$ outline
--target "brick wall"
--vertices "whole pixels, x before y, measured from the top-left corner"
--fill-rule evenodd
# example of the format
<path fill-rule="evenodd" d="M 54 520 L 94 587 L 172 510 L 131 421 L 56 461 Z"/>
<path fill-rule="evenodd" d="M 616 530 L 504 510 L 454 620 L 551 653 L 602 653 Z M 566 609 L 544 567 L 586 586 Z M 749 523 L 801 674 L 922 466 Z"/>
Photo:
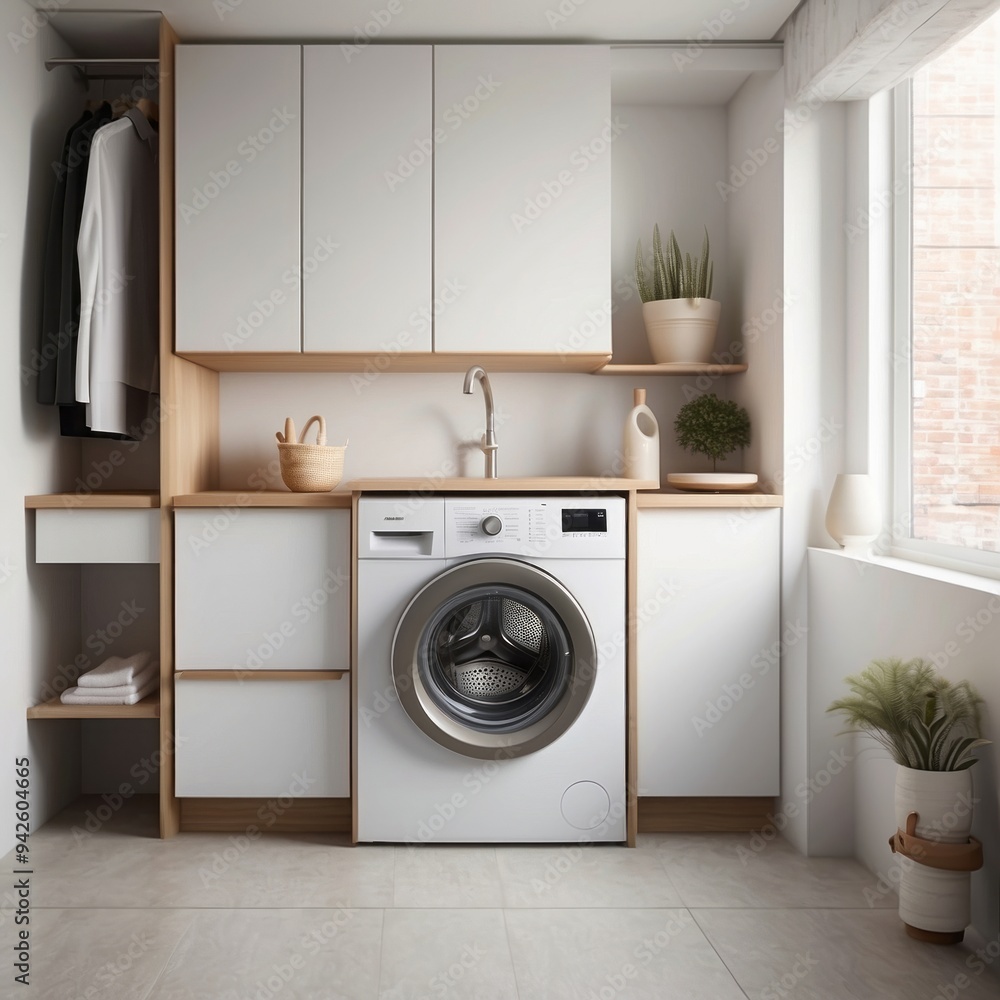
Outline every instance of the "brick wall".
<path fill-rule="evenodd" d="M 913 82 L 913 383 L 913 537 L 1000 552 L 1000 221 L 997 210 L 1000 163 L 1000 15 L 996 15 L 916 75 Z"/>

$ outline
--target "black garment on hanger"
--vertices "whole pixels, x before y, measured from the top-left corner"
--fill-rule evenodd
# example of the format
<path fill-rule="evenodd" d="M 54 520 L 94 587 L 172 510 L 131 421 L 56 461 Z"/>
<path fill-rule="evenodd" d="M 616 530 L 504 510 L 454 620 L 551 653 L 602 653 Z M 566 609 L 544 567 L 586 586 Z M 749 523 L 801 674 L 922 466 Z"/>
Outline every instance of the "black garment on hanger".
<path fill-rule="evenodd" d="M 81 289 L 77 248 L 85 192 L 90 150 L 94 135 L 99 128 L 112 120 L 111 104 L 104 102 L 91 118 L 76 129 L 71 138 L 63 215 L 61 284 L 59 322 L 59 329 L 70 333 L 62 339 L 57 361 L 56 402 L 62 405 L 76 405 L 75 387 L 76 351 L 81 299 Z"/>
<path fill-rule="evenodd" d="M 43 295 L 38 347 L 36 399 L 40 404 L 56 404 L 56 374 L 61 290 L 62 246 L 63 218 L 69 153 L 74 132 L 92 117 L 90 110 L 85 112 L 66 133 L 52 197 L 46 241 L 42 287 Z"/>
<path fill-rule="evenodd" d="M 128 439 L 123 435 L 91 431 L 86 425 L 86 404 L 77 402 L 75 392 L 77 342 L 81 301 L 81 288 L 77 250 L 91 145 L 98 129 L 112 120 L 112 106 L 104 101 L 93 115 L 73 130 L 67 153 L 60 247 L 60 286 L 58 292 L 58 330 L 61 335 L 57 343 L 57 356 L 52 366 L 55 370 L 55 402 L 60 406 L 60 432 L 62 436 L 115 439 Z"/>

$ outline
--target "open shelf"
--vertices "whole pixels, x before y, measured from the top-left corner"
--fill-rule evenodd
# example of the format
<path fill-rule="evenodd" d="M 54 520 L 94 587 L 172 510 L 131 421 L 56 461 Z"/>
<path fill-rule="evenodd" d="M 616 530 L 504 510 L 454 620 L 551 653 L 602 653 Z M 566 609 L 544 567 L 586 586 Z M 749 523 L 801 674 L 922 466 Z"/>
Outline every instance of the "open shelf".
<path fill-rule="evenodd" d="M 351 508 L 351 492 L 343 491 L 338 492 L 316 493 L 295 493 L 288 491 L 210 491 L 174 496 L 173 501 L 174 508 L 261 507 L 302 507 L 325 508 Z"/>
<path fill-rule="evenodd" d="M 637 375 L 644 376 L 663 375 L 672 376 L 713 375 L 717 376 L 742 373 L 748 370 L 748 364 L 706 364 L 684 363 L 664 363 L 662 364 L 609 364 L 593 372 L 596 375 Z"/>
<path fill-rule="evenodd" d="M 161 505 L 159 491 L 120 491 L 122 492 L 66 493 L 59 493 L 25 496 L 25 509 L 116 509 L 157 508 Z"/>
<path fill-rule="evenodd" d="M 160 702 L 159 693 L 149 695 L 134 705 L 87 705 L 63 704 L 58 696 L 45 702 L 27 709 L 27 720 L 42 719 L 155 719 L 160 717 Z"/>

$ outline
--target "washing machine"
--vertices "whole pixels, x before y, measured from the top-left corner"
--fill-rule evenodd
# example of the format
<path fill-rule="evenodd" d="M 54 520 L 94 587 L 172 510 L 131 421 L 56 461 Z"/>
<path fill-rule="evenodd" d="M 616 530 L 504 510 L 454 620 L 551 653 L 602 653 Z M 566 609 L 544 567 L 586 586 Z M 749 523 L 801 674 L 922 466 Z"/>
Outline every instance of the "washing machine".
<path fill-rule="evenodd" d="M 360 498 L 358 510 L 356 717 L 358 839 L 363 842 L 423 843 L 618 842 L 625 840 L 626 653 L 625 502 L 621 497 L 436 496 L 425 498 L 381 496 Z"/>

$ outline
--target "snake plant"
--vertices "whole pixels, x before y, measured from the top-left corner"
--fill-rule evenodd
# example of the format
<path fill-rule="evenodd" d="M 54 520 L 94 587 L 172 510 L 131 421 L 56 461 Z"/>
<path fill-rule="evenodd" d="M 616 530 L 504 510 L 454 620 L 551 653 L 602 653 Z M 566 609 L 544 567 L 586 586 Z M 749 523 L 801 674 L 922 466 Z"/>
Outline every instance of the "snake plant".
<path fill-rule="evenodd" d="M 635 264 L 636 282 L 642 302 L 667 299 L 711 298 L 714 265 L 710 258 L 709 236 L 706 227 L 700 259 L 693 261 L 689 253 L 682 254 L 676 238 L 672 230 L 665 250 L 656 224 L 653 233 L 653 284 L 651 289 L 647 279 L 641 241 L 637 241 Z"/>
<path fill-rule="evenodd" d="M 842 713 L 851 728 L 847 731 L 866 733 L 886 748 L 894 760 L 902 766 L 924 771 L 954 771 L 967 769 L 978 761 L 972 751 L 991 742 L 980 738 L 980 706 L 983 700 L 967 681 L 952 683 L 937 673 L 931 664 L 921 658 L 905 662 L 898 659 L 874 660 L 859 674 L 845 679 L 853 695 L 836 700 L 826 711 Z"/>

